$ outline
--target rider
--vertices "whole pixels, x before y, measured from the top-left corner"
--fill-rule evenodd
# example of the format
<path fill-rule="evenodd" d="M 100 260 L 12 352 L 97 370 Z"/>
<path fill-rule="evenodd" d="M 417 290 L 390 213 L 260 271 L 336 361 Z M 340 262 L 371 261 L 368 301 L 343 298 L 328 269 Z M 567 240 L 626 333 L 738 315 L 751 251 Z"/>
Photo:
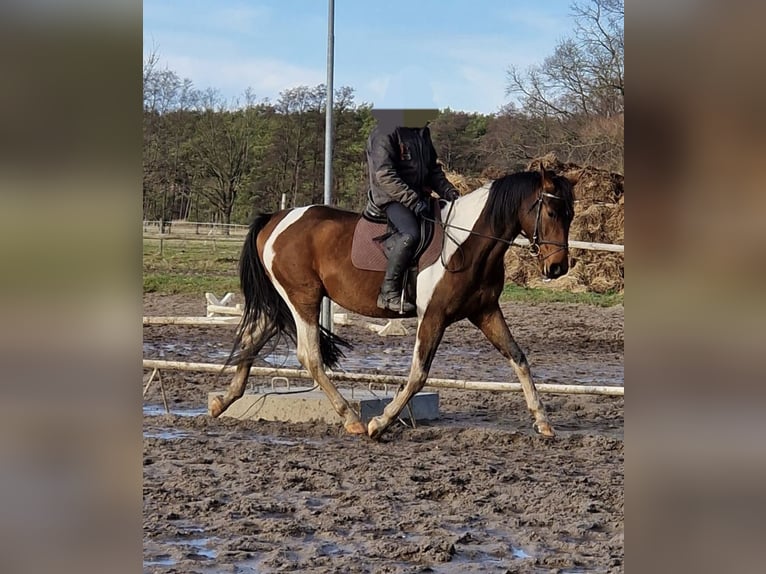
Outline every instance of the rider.
<path fill-rule="evenodd" d="M 424 109 L 412 110 L 379 109 L 371 111 L 378 122 L 367 140 L 366 152 L 370 179 L 368 198 L 376 207 L 385 212 L 389 222 L 398 231 L 392 240 L 393 245 L 388 255 L 388 264 L 377 302 L 379 308 L 410 314 L 416 307 L 402 297 L 404 272 L 409 266 L 420 239 L 420 227 L 419 216 L 429 213 L 431 189 L 442 198 L 451 201 L 459 197 L 459 193 L 446 177 L 437 159 L 437 154 L 432 143 L 428 122 L 438 115 L 438 110 Z"/>

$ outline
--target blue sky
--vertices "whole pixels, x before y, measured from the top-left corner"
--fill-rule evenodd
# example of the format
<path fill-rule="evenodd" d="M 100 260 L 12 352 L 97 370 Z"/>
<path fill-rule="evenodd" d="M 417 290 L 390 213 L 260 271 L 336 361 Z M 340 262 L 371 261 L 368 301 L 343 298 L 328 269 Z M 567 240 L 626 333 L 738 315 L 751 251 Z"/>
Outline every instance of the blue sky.
<path fill-rule="evenodd" d="M 551 54 L 557 42 L 571 33 L 570 0 L 335 0 L 335 87 L 353 86 L 357 103 L 366 102 L 381 108 L 438 108 L 491 113 L 510 100 L 506 93 L 506 71 L 511 64 L 525 69 Z M 197 89 L 216 88 L 228 101 L 240 97 L 249 86 L 257 98 L 275 100 L 281 90 L 302 85 L 313 86 L 326 82 L 328 0 L 143 0 L 144 57 L 156 51 L 162 65 L 193 81 Z"/>

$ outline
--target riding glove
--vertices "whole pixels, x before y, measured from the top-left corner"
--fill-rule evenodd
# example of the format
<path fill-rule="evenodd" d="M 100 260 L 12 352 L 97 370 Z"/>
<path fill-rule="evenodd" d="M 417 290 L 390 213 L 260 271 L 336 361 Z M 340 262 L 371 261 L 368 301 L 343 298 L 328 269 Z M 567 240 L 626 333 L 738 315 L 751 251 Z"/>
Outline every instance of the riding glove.
<path fill-rule="evenodd" d="M 460 197 L 460 196 L 459 192 L 453 189 L 447 191 L 444 196 L 444 199 L 451 202 L 454 201 Z"/>

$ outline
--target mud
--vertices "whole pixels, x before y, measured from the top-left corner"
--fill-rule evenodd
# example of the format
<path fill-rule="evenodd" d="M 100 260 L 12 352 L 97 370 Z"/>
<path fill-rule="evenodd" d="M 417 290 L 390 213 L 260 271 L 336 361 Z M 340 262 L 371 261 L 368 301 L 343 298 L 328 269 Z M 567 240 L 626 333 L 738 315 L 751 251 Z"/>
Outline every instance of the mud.
<path fill-rule="evenodd" d="M 624 399 L 612 397 L 542 395 L 558 437 L 547 441 L 533 434 L 530 417 L 521 394 L 439 390 L 441 419 L 413 428 L 395 424 L 381 442 L 345 435 L 339 423 L 282 423 L 212 419 L 204 414 L 207 392 L 223 388 L 229 382 L 207 374 L 164 372 L 162 376 L 171 413 L 165 414 L 158 385 L 152 386 L 144 404 L 144 572 L 319 572 L 439 572 L 622 572 L 624 553 Z M 502 306 L 514 336 L 527 354 L 537 382 L 623 384 L 623 309 L 557 304 L 525 305 L 507 303 Z M 508 364 L 471 324 L 462 322 L 448 329 L 434 362 L 433 376 L 479 380 L 516 380 Z M 144 327 L 144 357 L 220 363 L 229 351 L 234 327 Z M 407 374 L 414 337 L 413 322 L 406 337 L 382 337 L 356 322 L 335 328 L 355 346 L 341 366 L 347 370 Z M 146 295 L 143 308 L 146 315 L 204 315 L 204 298 Z M 292 352 L 281 344 L 267 357 L 272 364 L 296 365 Z"/>

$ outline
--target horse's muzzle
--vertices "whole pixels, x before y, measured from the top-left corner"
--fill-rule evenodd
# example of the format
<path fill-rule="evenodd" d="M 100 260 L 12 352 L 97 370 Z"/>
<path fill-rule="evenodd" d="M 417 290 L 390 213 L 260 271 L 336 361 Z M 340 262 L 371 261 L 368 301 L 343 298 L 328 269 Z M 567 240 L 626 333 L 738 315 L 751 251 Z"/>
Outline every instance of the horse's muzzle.
<path fill-rule="evenodd" d="M 561 263 L 553 263 L 549 266 L 546 266 L 546 277 L 550 279 L 555 279 L 566 274 L 568 271 L 568 266 L 566 262 Z"/>

